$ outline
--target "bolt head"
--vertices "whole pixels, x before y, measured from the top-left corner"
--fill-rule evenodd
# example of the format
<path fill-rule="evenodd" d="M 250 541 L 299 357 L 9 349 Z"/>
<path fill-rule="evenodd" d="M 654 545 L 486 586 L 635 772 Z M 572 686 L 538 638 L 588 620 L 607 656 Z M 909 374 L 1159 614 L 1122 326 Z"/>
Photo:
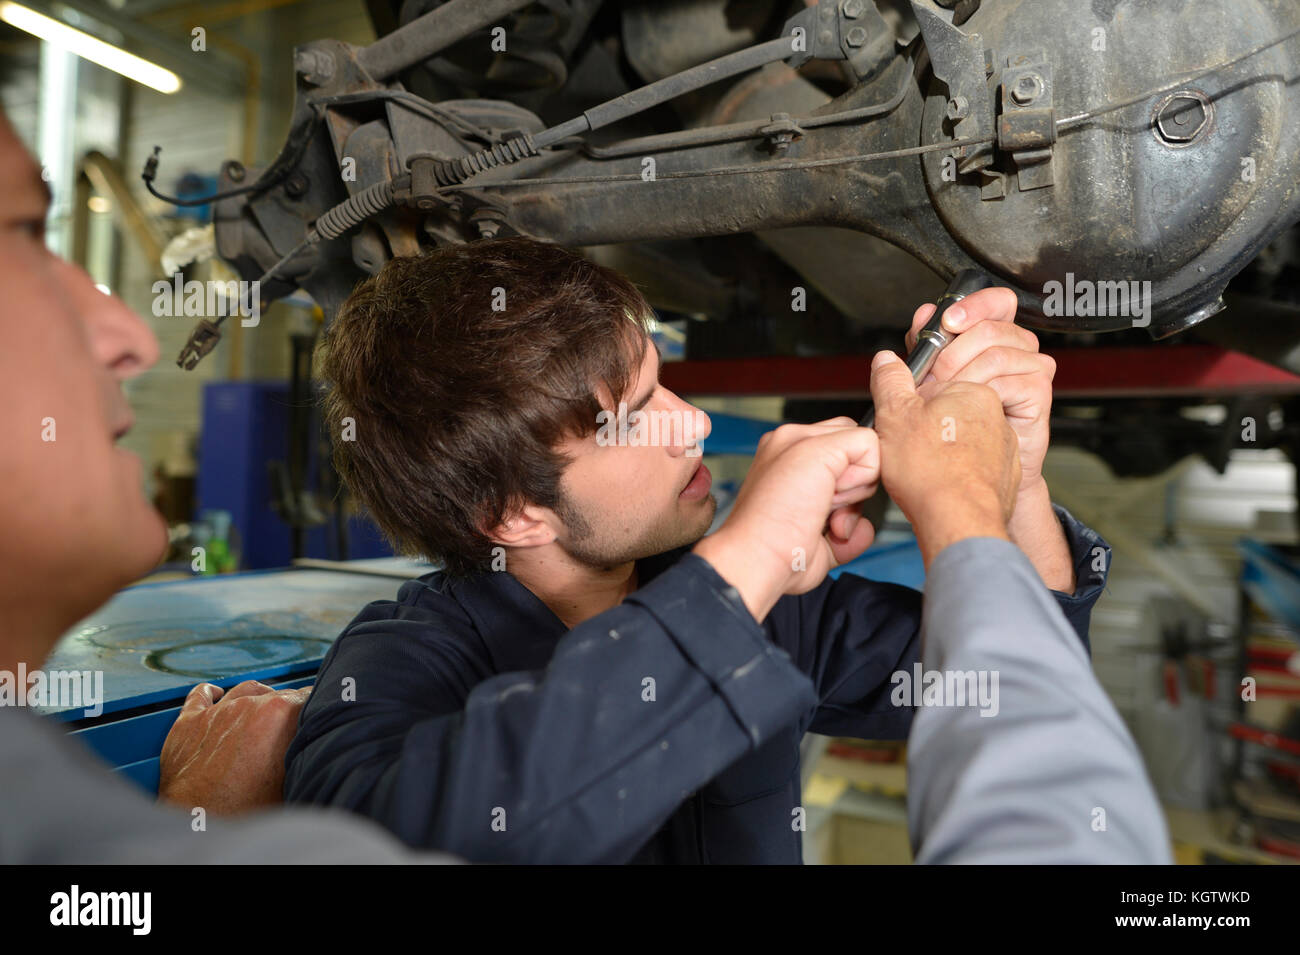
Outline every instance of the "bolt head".
<path fill-rule="evenodd" d="M 1011 91 L 1011 98 L 1019 105 L 1023 106 L 1031 104 L 1041 95 L 1045 88 L 1041 77 L 1033 73 L 1027 73 L 1020 76 L 1013 85 Z"/>
<path fill-rule="evenodd" d="M 1160 108 L 1156 122 L 1157 132 L 1162 139 L 1169 143 L 1188 143 L 1195 139 L 1208 125 L 1209 115 L 1204 103 L 1198 97 L 1184 93 L 1179 93 L 1174 95 Z"/>
<path fill-rule="evenodd" d="M 846 18 L 853 19 L 861 17 L 865 12 L 865 0 L 844 0 L 840 10 Z"/>
<path fill-rule="evenodd" d="M 947 115 L 950 120 L 959 121 L 969 115 L 969 102 L 966 97 L 958 95 L 954 97 L 949 101 L 947 109 Z"/>
<path fill-rule="evenodd" d="M 847 40 L 849 46 L 856 47 L 861 47 L 867 42 L 867 29 L 860 27 L 854 27 L 848 31 Z"/>
<path fill-rule="evenodd" d="M 332 78 L 334 71 L 334 61 L 332 56 L 322 50 L 296 50 L 294 56 L 294 64 L 295 72 L 307 83 L 314 86 L 318 86 L 327 82 Z"/>

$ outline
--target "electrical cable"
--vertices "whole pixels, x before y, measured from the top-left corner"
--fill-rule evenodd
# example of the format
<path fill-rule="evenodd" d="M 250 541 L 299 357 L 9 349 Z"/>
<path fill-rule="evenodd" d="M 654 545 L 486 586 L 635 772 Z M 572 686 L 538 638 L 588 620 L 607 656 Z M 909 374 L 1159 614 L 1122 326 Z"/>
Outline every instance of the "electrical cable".
<path fill-rule="evenodd" d="M 257 181 L 246 186 L 219 192 L 203 198 L 183 199 L 161 193 L 153 185 L 160 157 L 161 147 L 155 144 L 152 154 L 145 163 L 141 176 L 149 193 L 155 197 L 174 206 L 183 207 L 195 207 L 251 193 L 265 191 L 287 178 L 298 166 L 312 137 L 310 129 L 305 129 L 292 156 L 281 163 L 280 159 L 276 160 Z M 307 122 L 309 127 L 314 127 L 324 115 L 324 109 L 314 104 L 308 103 L 313 115 Z"/>

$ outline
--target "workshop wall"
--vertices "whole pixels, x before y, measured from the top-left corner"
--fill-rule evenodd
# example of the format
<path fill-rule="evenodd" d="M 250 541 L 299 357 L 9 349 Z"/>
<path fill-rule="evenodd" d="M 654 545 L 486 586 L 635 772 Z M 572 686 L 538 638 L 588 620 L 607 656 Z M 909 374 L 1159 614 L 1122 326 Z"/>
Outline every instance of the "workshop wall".
<path fill-rule="evenodd" d="M 156 143 L 164 146 L 163 180 L 173 181 L 186 170 L 214 177 L 221 162 L 232 157 L 264 164 L 272 160 L 282 144 L 293 102 L 292 48 L 300 43 L 326 35 L 361 44 L 374 39 L 363 7 L 349 0 L 325 0 L 313 3 L 309 17 L 299 8 L 272 10 L 241 20 L 237 39 L 264 65 L 254 143 L 244 143 L 245 99 L 219 94 L 191 84 L 174 96 L 155 95 L 144 89 L 133 98 L 122 153 L 129 174 L 140 169 Z M 263 315 L 258 327 L 243 329 L 233 322 L 223 323 L 223 339 L 217 350 L 193 371 L 182 371 L 174 362 L 195 324 L 192 318 L 152 318 L 148 288 L 157 271 L 132 247 L 124 260 L 123 288 L 128 290 L 127 303 L 150 320 L 160 341 L 161 358 L 156 369 L 129 392 L 138 417 L 130 448 L 150 462 L 175 453 L 175 446 L 198 433 L 203 383 L 230 377 L 233 367 L 245 379 L 285 378 L 289 367 L 288 322 L 296 310 L 277 305 Z M 151 209 L 166 217 L 171 211 L 165 204 L 146 196 Z M 175 219 L 175 232 L 191 222 Z M 238 349 L 240 359 L 232 364 L 232 351 Z"/>

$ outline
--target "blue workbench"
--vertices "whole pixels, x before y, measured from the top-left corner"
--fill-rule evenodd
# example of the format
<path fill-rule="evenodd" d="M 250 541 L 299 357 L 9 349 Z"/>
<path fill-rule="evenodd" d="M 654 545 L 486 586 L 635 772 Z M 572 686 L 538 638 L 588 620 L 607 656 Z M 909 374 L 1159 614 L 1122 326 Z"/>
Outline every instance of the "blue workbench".
<path fill-rule="evenodd" d="M 363 606 L 373 600 L 394 598 L 405 574 L 412 578 L 433 569 L 406 561 L 363 561 L 353 570 L 289 569 L 144 584 L 118 592 L 105 606 L 66 633 L 42 669 L 103 672 L 104 698 L 101 715 L 88 718 L 82 708 L 49 709 L 44 715 L 68 723 L 71 731 L 109 764 L 150 791 L 156 791 L 160 748 L 186 694 L 196 683 L 209 682 L 227 688 L 250 678 L 282 689 L 310 684 L 330 644 Z"/>

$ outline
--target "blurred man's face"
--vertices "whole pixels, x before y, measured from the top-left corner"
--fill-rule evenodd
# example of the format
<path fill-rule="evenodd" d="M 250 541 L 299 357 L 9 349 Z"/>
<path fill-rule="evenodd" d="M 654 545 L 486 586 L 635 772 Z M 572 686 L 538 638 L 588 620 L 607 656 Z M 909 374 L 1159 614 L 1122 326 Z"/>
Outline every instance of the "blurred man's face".
<path fill-rule="evenodd" d="M 152 331 L 119 300 L 101 293 L 82 270 L 57 258 L 42 243 L 48 197 L 39 169 L 0 113 L 0 397 L 0 621 L 22 621 L 21 633 L 0 635 L 29 648 L 38 637 L 52 639 L 120 588 L 150 570 L 163 554 L 167 536 L 162 518 L 143 497 L 140 460 L 114 445 L 133 421 L 120 384 L 154 364 L 159 352 Z"/>
<path fill-rule="evenodd" d="M 557 542 L 574 560 L 602 570 L 698 541 L 707 532 L 716 511 L 716 500 L 711 493 L 711 477 L 700 456 L 700 445 L 712 428 L 707 415 L 658 383 L 660 361 L 656 347 L 648 346 L 625 400 L 628 433 L 640 422 L 642 432 L 611 443 L 618 421 L 609 422 L 608 431 L 580 439 L 569 439 L 562 448 L 572 460 L 565 470 L 562 485 L 568 506 L 559 516 L 566 530 Z"/>

